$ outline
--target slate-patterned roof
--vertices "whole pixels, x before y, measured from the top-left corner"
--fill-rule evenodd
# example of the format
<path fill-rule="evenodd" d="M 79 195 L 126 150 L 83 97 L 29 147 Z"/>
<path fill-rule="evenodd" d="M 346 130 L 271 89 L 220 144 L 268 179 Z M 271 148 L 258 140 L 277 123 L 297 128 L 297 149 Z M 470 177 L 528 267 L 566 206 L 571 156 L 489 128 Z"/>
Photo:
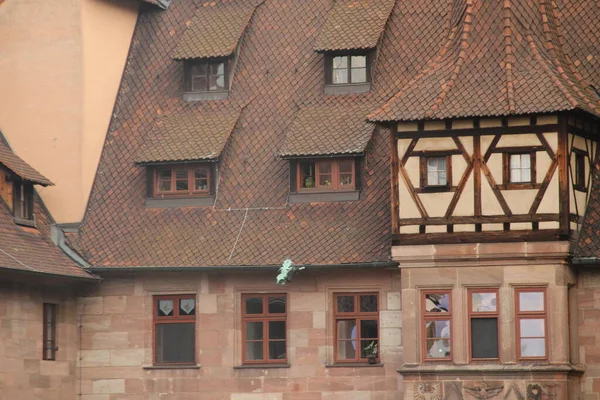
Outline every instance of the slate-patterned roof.
<path fill-rule="evenodd" d="M 381 36 L 395 1 L 391 0 L 342 0 L 336 2 L 328 13 L 326 20 L 318 36 L 314 47 L 315 51 L 327 51 L 361 49 L 371 49 L 376 47 L 378 41 Z"/>
<path fill-rule="evenodd" d="M 372 121 L 439 119 L 456 117 L 505 115 L 550 112 L 578 109 L 600 116 L 600 103 L 587 82 L 564 52 L 571 49 L 588 79 L 595 76 L 585 69 L 596 70 L 597 57 L 588 62 L 589 51 L 577 47 L 578 37 L 585 36 L 587 46 L 597 46 L 598 22 L 589 17 L 599 12 L 585 10 L 583 3 L 592 9 L 599 9 L 594 2 L 562 1 L 560 7 L 553 7 L 554 2 L 535 0 L 504 1 L 456 0 L 448 7 L 444 24 L 443 41 L 437 46 L 437 55 L 429 60 L 426 66 L 403 85 L 398 85 L 398 92 L 384 105 L 369 116 Z M 565 21 L 577 32 L 569 32 L 561 26 L 561 20 L 566 15 Z M 583 22 L 577 17 L 584 14 L 588 25 L 584 28 L 574 26 Z M 564 48 L 563 31 L 567 32 L 570 45 Z M 430 21 L 422 29 L 427 31 Z M 405 57 L 411 57 L 410 51 Z M 580 59 L 585 55 L 585 62 Z"/>
<path fill-rule="evenodd" d="M 4 142 L 4 137 L 0 134 L 0 164 L 7 168 L 24 180 L 29 181 L 35 184 L 39 184 L 45 186 L 55 185 L 13 152 Z"/>
<path fill-rule="evenodd" d="M 230 5 L 205 2 L 196 11 L 185 32 L 180 38 L 180 40 L 173 53 L 173 59 L 179 60 L 199 58 L 222 57 L 230 56 L 234 51 L 252 16 L 255 7 L 248 4 L 242 5 Z"/>
<path fill-rule="evenodd" d="M 367 121 L 365 116 L 369 110 L 369 105 L 359 104 L 360 105 L 307 107 L 299 111 L 291 125 L 286 131 L 286 136 L 282 147 L 278 153 L 282 157 L 345 154 L 359 154 L 363 153 L 373 133 L 375 126 Z"/>
<path fill-rule="evenodd" d="M 175 114 L 157 120 L 156 124 L 147 134 L 135 160 L 138 163 L 149 163 L 179 161 L 208 160 L 216 160 L 220 155 L 239 117 L 239 111 L 234 112 L 204 113 L 189 111 Z"/>
<path fill-rule="evenodd" d="M 389 155 L 391 129 L 376 127 L 367 148 L 361 179 L 360 201 L 289 204 L 289 162 L 277 156 L 287 132 L 299 110 L 310 108 L 342 109 L 359 105 L 366 110 L 384 102 L 392 93 L 393 83 L 413 67 L 396 68 L 401 49 L 392 45 L 405 22 L 399 13 L 389 21 L 395 34 L 384 37 L 370 93 L 333 96 L 324 94 L 323 54 L 314 51 L 315 39 L 331 6 L 330 0 L 301 1 L 293 0 L 267 0 L 256 8 L 239 51 L 228 98 L 220 101 L 185 102 L 181 99 L 183 67 L 170 57 L 185 31 L 188 17 L 195 14 L 197 1 L 175 0 L 166 12 L 141 14 L 133 37 L 132 46 L 89 203 L 78 237 L 70 237 L 70 243 L 95 267 L 173 266 L 246 266 L 279 265 L 288 257 L 296 264 L 336 264 L 386 262 L 390 260 L 391 236 Z M 179 115 L 187 110 L 202 114 L 240 112 L 240 117 L 220 157 L 218 188 L 214 207 L 145 208 L 146 169 L 133 163 L 148 133 L 161 118 Z M 245 11 L 254 1 L 235 0 L 230 2 L 216 1 L 215 7 L 239 7 Z M 414 57 L 411 61 L 417 66 L 424 57 Z"/>
<path fill-rule="evenodd" d="M 20 226 L 15 224 L 6 204 L 0 198 L 0 270 L 14 270 L 45 274 L 82 278 L 97 279 L 77 266 L 57 247 L 50 241 L 50 220 L 39 200 L 35 199 L 34 210 L 38 229 Z"/>

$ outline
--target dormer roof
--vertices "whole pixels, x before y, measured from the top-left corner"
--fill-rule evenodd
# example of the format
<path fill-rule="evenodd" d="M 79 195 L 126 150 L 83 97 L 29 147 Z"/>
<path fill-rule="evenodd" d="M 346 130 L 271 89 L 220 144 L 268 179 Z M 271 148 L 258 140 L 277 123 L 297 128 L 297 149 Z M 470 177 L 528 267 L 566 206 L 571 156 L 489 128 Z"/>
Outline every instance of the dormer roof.
<path fill-rule="evenodd" d="M 13 152 L 10 148 L 2 135 L 0 133 L 0 164 L 11 171 L 22 179 L 30 182 L 44 186 L 53 186 L 54 184 Z"/>

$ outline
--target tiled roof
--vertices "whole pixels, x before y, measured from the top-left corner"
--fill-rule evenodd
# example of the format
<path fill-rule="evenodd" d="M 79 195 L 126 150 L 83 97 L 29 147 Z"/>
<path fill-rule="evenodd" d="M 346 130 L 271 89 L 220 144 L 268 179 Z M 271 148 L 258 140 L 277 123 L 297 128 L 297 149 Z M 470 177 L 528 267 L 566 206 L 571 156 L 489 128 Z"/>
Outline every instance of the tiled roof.
<path fill-rule="evenodd" d="M 217 6 L 215 2 L 210 3 L 206 2 L 198 8 L 181 38 L 173 53 L 173 59 L 177 60 L 198 58 L 223 57 L 231 55 L 237 46 L 240 39 L 253 14 L 255 7 L 246 4 L 245 6 L 221 4 Z"/>
<path fill-rule="evenodd" d="M 0 164 L 4 166 L 20 177 L 24 180 L 29 181 L 35 184 L 39 184 L 45 186 L 50 186 L 54 185 L 53 183 L 42 175 L 17 155 L 5 144 L 3 136 L 0 133 Z"/>
<path fill-rule="evenodd" d="M 364 169 L 360 175 L 361 192 L 359 201 L 298 204 L 289 204 L 289 162 L 277 157 L 287 131 L 300 109 L 319 108 L 343 110 L 356 104 L 367 110 L 389 98 L 393 84 L 406 69 L 396 67 L 401 52 L 393 44 L 395 36 L 384 38 L 370 93 L 331 96 L 324 93 L 323 54 L 314 51 L 314 42 L 331 4 L 330 0 L 303 1 L 293 0 L 266 0 L 255 12 L 247 28 L 232 78 L 228 99 L 219 101 L 182 102 L 181 97 L 182 65 L 171 58 L 189 18 L 196 10 L 193 1 L 174 1 L 167 12 L 141 14 L 133 37 L 132 46 L 89 203 L 78 237 L 68 239 L 91 264 L 98 267 L 159 266 L 236 266 L 277 265 L 287 258 L 298 264 L 337 264 L 390 261 L 391 231 L 389 155 L 391 130 L 385 127 L 376 127 L 366 150 Z M 242 112 L 220 158 L 215 207 L 144 208 L 146 172 L 133 162 L 144 142 L 145 133 L 154 128 L 156 119 L 180 114 L 185 110 L 200 114 Z M 216 1 L 215 9 L 227 5 L 245 10 L 255 2 L 239 0 L 234 2 Z M 400 32 L 404 19 L 397 14 L 393 22 L 394 32 Z M 363 115 L 357 133 L 365 125 Z"/>
<path fill-rule="evenodd" d="M 374 121 L 437 119 L 473 116 L 488 116 L 551 112 L 578 109 L 600 116 L 600 103 L 591 89 L 564 51 L 571 50 L 589 79 L 596 74 L 585 70 L 589 67 L 596 72 L 597 57 L 588 62 L 589 51 L 577 47 L 581 36 L 587 37 L 583 43 L 596 48 L 593 55 L 597 54 L 598 19 L 592 20 L 589 15 L 597 15 L 598 11 L 585 11 L 583 3 L 588 3 L 589 9 L 599 9 L 594 2 L 562 1 L 560 7 L 554 9 L 553 2 L 539 2 L 530 0 L 506 1 L 457 0 L 448 8 L 443 39 L 437 46 L 437 55 L 431 58 L 424 67 L 405 84 L 397 86 L 399 91 L 383 106 L 368 116 Z M 567 32 L 570 45 L 563 49 L 563 29 L 561 19 L 563 15 L 576 32 Z M 580 14 L 587 15 L 585 26 L 579 18 Z M 424 35 L 429 28 L 430 20 L 423 28 Z M 410 43 L 414 38 L 406 37 Z M 412 56 L 410 51 L 406 57 Z"/>
<path fill-rule="evenodd" d="M 239 111 L 235 112 L 204 113 L 188 111 L 170 115 L 157 121 L 155 126 L 147 134 L 135 160 L 138 163 L 146 163 L 176 161 L 211 160 L 216 160 L 220 155 L 239 117 Z"/>
<path fill-rule="evenodd" d="M 319 51 L 325 51 L 355 49 L 370 49 L 376 47 L 378 41 L 381 36 L 395 1 L 391 0 L 342 0 L 336 2 L 327 15 L 326 20 L 317 38 L 314 50 Z"/>
<path fill-rule="evenodd" d="M 0 271 L 7 270 L 27 271 L 27 272 L 93 279 L 96 278 L 77 266 L 57 247 L 50 241 L 50 220 L 43 207 L 37 199 L 34 205 L 34 211 L 38 229 L 16 225 L 5 203 L 0 198 Z"/>
<path fill-rule="evenodd" d="M 373 133 L 374 125 L 366 121 L 365 116 L 370 108 L 362 103 L 358 105 L 309 107 L 300 110 L 290 126 L 286 131 L 286 136 L 282 147 L 279 152 L 280 157 L 287 157 L 313 155 L 351 154 L 359 154 L 363 153 Z"/>

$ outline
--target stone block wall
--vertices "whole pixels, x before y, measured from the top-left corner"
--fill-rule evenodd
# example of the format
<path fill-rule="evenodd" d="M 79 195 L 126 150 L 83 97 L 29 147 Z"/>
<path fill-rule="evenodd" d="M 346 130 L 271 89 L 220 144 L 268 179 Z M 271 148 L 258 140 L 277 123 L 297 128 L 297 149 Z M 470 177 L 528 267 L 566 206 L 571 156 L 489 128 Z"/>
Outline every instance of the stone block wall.
<path fill-rule="evenodd" d="M 199 273 L 140 273 L 129 275 L 105 274 L 103 283 L 79 299 L 78 307 L 83 323 L 80 354 L 82 400 L 186 400 L 190 399 L 227 400 L 388 400 L 401 398 L 402 384 L 397 370 L 402 362 L 400 272 L 396 270 L 360 270 L 337 269 L 319 272 L 309 270 L 298 273 L 291 282 L 282 287 L 275 284 L 276 272 Z M 333 293 L 356 291 L 379 292 L 380 311 L 380 349 L 382 366 L 333 367 Z M 241 368 L 242 335 L 241 294 L 258 292 L 287 293 L 288 306 L 287 333 L 288 368 Z M 153 369 L 152 300 L 154 294 L 196 294 L 196 347 L 199 369 Z"/>
<path fill-rule="evenodd" d="M 578 326 L 577 347 L 579 362 L 585 366 L 585 373 L 582 379 L 582 391 L 581 400 L 600 400 L 600 271 L 595 271 L 591 268 L 587 270 L 581 270 L 579 274 L 576 297 L 578 320 Z"/>
<path fill-rule="evenodd" d="M 76 399 L 76 362 L 78 339 L 76 305 L 75 297 L 69 289 L 61 288 L 44 288 L 5 281 L 0 283 L 0 399 L 15 400 L 55 400 Z M 43 361 L 43 303 L 57 303 L 57 343 L 56 361 Z"/>

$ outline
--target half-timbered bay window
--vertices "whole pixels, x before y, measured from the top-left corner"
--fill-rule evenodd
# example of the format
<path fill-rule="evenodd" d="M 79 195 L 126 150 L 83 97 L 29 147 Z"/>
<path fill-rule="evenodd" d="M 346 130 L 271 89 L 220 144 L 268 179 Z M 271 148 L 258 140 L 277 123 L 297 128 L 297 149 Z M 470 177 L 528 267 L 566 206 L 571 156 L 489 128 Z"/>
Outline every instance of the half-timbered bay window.
<path fill-rule="evenodd" d="M 355 159 L 327 159 L 323 160 L 298 161 L 297 166 L 298 184 L 297 188 L 298 192 L 309 191 L 352 191 L 356 189 L 355 180 Z"/>
<path fill-rule="evenodd" d="M 422 348 L 424 360 L 450 360 L 452 355 L 451 351 L 452 343 L 452 329 L 451 325 L 452 321 L 451 308 L 451 295 L 450 291 L 442 291 L 435 290 L 431 291 L 424 291 L 422 294 Z"/>
<path fill-rule="evenodd" d="M 520 360 L 547 360 L 547 309 L 546 290 L 542 288 L 522 288 L 516 290 L 516 311 L 517 347 L 517 355 Z"/>
<path fill-rule="evenodd" d="M 335 295 L 334 309 L 335 313 L 335 361 L 339 363 L 350 362 L 366 362 L 370 358 L 378 358 L 379 336 L 379 310 L 377 293 L 341 293 Z"/>
<path fill-rule="evenodd" d="M 154 297 L 154 309 L 153 313 L 154 333 L 154 363 L 158 365 L 165 364 L 181 365 L 194 364 L 196 360 L 195 331 L 196 309 L 196 300 L 194 295 L 163 295 Z"/>
<path fill-rule="evenodd" d="M 287 363 L 287 298 L 285 294 L 246 294 L 242 296 L 243 320 L 242 330 L 243 334 L 243 364 Z"/>
<path fill-rule="evenodd" d="M 154 170 L 154 189 L 153 191 L 154 197 L 160 198 L 165 196 L 172 197 L 206 196 L 210 194 L 211 182 L 211 167 L 207 164 L 188 164 L 179 165 L 157 166 Z"/>
<path fill-rule="evenodd" d="M 470 332 L 469 330 L 470 346 L 470 358 L 473 360 L 497 360 L 499 357 L 499 337 L 498 332 L 499 328 L 498 319 L 498 289 L 472 289 L 468 291 L 469 316 Z"/>
<path fill-rule="evenodd" d="M 57 342 L 57 304 L 45 303 L 43 305 L 43 360 L 56 360 L 56 353 L 58 349 Z"/>

